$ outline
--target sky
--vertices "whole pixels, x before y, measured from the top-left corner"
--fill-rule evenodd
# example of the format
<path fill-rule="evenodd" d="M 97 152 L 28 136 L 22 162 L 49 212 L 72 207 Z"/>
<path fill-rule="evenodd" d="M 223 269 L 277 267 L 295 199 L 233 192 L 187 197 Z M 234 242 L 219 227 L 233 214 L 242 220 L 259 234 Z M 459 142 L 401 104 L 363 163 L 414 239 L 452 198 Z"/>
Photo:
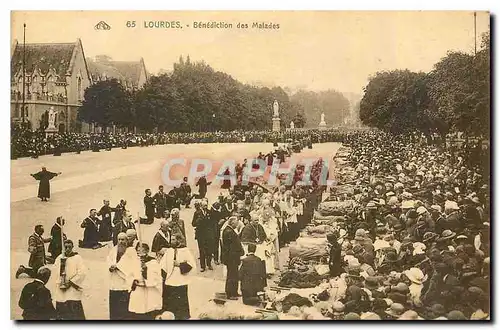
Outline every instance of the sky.
<path fill-rule="evenodd" d="M 153 74 L 162 69 L 170 71 L 181 55 L 190 57 L 192 61 L 203 60 L 217 70 L 224 71 L 242 82 L 270 86 L 277 85 L 294 89 L 299 88 L 316 91 L 334 89 L 344 92 L 361 94 L 371 75 L 381 70 L 404 69 L 427 72 L 449 51 L 474 52 L 474 17 L 471 11 L 244 11 L 237 12 L 231 11 L 208 12 L 194 11 L 18 11 L 11 14 L 11 37 L 21 43 L 23 39 L 23 22 L 26 26 L 26 43 L 55 42 L 73 42 L 81 38 L 86 57 L 107 54 L 114 60 L 129 61 L 144 59 L 147 70 Z M 479 49 L 481 34 L 489 30 L 490 20 L 488 12 L 477 12 L 477 44 Z M 193 22 L 212 22 L 233 23 L 232 29 L 196 29 Z M 165 28 L 144 28 L 150 21 L 179 22 L 181 29 Z M 262 29 L 250 28 L 254 22 L 279 25 L 279 29 Z M 111 30 L 95 30 L 95 25 L 102 20 L 111 26 Z M 237 23 L 245 23 L 250 26 L 246 29 L 238 29 Z M 135 27 L 127 27 L 127 22 L 135 21 Z"/>

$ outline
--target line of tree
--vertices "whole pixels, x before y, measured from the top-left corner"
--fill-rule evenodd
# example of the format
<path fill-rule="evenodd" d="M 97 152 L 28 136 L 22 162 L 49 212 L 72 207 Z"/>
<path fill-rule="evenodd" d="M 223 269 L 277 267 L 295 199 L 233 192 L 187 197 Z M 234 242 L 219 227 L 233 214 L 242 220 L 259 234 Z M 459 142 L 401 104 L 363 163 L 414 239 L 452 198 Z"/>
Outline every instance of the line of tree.
<path fill-rule="evenodd" d="M 342 125 L 347 117 L 349 116 L 350 102 L 342 93 L 331 89 L 329 90 L 319 92 L 300 90 L 291 96 L 291 100 L 298 103 L 304 110 L 305 118 L 306 116 L 307 127 L 313 127 L 317 128 L 320 122 L 322 113 L 324 113 L 327 125 Z"/>
<path fill-rule="evenodd" d="M 360 103 L 360 119 L 364 124 L 397 134 L 413 131 L 420 131 L 427 135 L 434 133 L 442 135 L 452 132 L 462 132 L 469 136 L 487 137 L 490 133 L 490 34 L 486 33 L 482 35 L 481 49 L 474 55 L 461 52 L 450 52 L 436 64 L 431 72 L 427 73 L 404 70 L 398 70 L 378 72 L 370 79 Z"/>
<path fill-rule="evenodd" d="M 83 103 L 78 112 L 78 120 L 96 124 L 105 128 L 113 125 L 131 128 L 135 126 L 144 131 L 175 132 L 252 130 L 265 130 L 271 128 L 272 106 L 275 99 L 279 102 L 282 128 L 288 127 L 293 119 L 296 128 L 303 127 L 306 123 L 303 109 L 299 103 L 292 101 L 281 87 L 268 88 L 264 87 L 260 88 L 241 83 L 225 73 L 216 71 L 204 62 L 191 62 L 188 56 L 186 60 L 181 57 L 178 63 L 174 64 L 173 72 L 151 77 L 139 91 L 127 91 L 116 79 L 98 82 L 86 89 Z"/>

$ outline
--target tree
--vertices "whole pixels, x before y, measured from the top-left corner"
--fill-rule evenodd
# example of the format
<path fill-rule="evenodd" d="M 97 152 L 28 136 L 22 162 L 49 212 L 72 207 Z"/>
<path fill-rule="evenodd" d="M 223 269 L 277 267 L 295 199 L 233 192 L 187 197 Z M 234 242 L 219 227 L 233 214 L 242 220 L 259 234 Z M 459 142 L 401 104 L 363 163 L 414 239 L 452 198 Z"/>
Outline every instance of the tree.
<path fill-rule="evenodd" d="M 304 109 L 304 113 L 307 124 L 310 127 L 317 127 L 320 122 L 321 114 L 324 113 L 328 124 L 334 124 L 341 125 L 346 117 L 348 116 L 348 109 L 350 108 L 350 104 L 347 98 L 340 92 L 333 90 L 329 90 L 318 92 L 300 90 L 292 96 L 290 99 Z"/>
<path fill-rule="evenodd" d="M 431 123 L 425 111 L 429 102 L 427 90 L 427 77 L 425 73 L 417 73 L 406 70 L 389 71 L 379 72 L 370 78 L 368 85 L 366 86 L 364 95 L 360 103 L 360 119 L 364 124 L 397 134 L 408 132 L 415 130 L 420 130 L 425 133 L 429 133 L 431 127 Z"/>
<path fill-rule="evenodd" d="M 135 118 L 131 103 L 132 95 L 115 79 L 98 82 L 88 87 L 84 93 L 84 99 L 78 113 L 78 120 L 97 124 L 105 128 L 114 124 L 120 127 L 129 127 L 134 124 Z"/>
<path fill-rule="evenodd" d="M 180 132 L 201 131 L 263 130 L 271 128 L 272 106 L 275 99 L 280 103 L 280 115 L 283 125 L 291 120 L 297 112 L 303 113 L 302 108 L 296 103 L 290 101 L 288 96 L 281 87 L 267 88 L 260 88 L 241 83 L 225 73 L 216 71 L 204 62 L 194 62 L 188 57 L 185 61 L 182 57 L 175 63 L 173 72 L 152 77 L 137 94 L 134 102 L 137 115 L 137 125 L 146 131 L 158 127 L 161 131 Z"/>
<path fill-rule="evenodd" d="M 490 131 L 490 33 L 485 33 L 482 37 L 481 49 L 475 56 L 461 52 L 450 52 L 435 65 L 433 70 L 429 75 L 429 92 L 431 103 L 430 111 L 431 118 L 439 123 L 448 130 L 461 131 L 469 135 L 488 136 Z"/>

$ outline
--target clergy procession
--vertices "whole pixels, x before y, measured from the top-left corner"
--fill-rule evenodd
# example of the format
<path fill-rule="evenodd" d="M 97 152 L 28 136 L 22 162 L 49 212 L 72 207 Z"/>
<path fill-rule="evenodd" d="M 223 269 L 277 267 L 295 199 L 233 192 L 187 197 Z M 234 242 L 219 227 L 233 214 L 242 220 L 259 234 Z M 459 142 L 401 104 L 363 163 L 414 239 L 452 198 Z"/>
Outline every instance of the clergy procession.
<path fill-rule="evenodd" d="M 270 320 L 482 320 L 490 318 L 490 240 L 489 151 L 482 146 L 456 145 L 447 141 L 430 141 L 409 135 L 392 138 L 380 131 L 353 131 L 342 135 L 343 144 L 333 158 L 334 168 L 328 175 L 336 180 L 335 184 L 327 186 L 319 179 L 325 162 L 319 157 L 308 170 L 300 163 L 291 174 L 291 181 L 282 176 L 275 186 L 256 180 L 244 184 L 242 170 L 243 164 L 236 165 L 236 185 L 227 179 L 218 181 L 206 176 L 198 177 L 192 188 L 186 176 L 179 185 L 166 190 L 164 185 L 144 189 L 144 217 L 132 214 L 124 198 L 115 207 L 106 199 L 100 208 L 91 208 L 86 218 L 80 223 L 81 237 L 66 237 L 66 220 L 59 216 L 47 236 L 42 225 L 37 225 L 28 240 L 29 262 L 17 270 L 16 277 L 27 276 L 35 279 L 24 287 L 18 301 L 25 320 L 84 320 L 87 307 L 82 302 L 82 294 L 93 294 L 92 289 L 84 285 L 90 271 L 109 277 L 109 320 L 261 319 Z M 206 299 L 207 308 L 195 315 L 190 311 L 189 284 L 199 279 L 196 274 L 211 273 L 222 266 L 225 284 L 212 299 Z M 105 269 L 89 269 L 79 250 L 97 251 L 106 246 L 110 247 Z M 47 201 L 50 178 L 57 174 L 44 169 L 33 176 L 40 179 L 41 199 Z M 273 156 L 286 162 L 295 153 L 290 146 L 281 146 L 282 154 Z M 196 246 L 188 246 L 188 234 L 193 227 Z M 56 288 L 51 292 L 45 286 L 50 277 L 54 277 Z M 146 227 L 159 228 L 152 237 L 143 234 Z M 211 189 L 218 193 L 213 201 L 206 196 Z M 297 152 L 313 145 L 305 142 Z M 311 176 L 310 184 L 304 184 L 305 175 Z M 186 212 L 191 208 L 192 218 L 186 218 Z M 265 158 L 262 152 L 254 158 Z"/>

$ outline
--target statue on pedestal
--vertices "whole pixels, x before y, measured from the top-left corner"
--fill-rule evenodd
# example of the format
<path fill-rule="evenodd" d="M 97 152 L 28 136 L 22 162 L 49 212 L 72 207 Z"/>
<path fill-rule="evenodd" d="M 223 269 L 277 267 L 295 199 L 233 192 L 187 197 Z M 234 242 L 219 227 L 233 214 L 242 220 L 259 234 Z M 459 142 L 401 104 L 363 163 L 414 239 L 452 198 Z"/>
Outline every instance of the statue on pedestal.
<path fill-rule="evenodd" d="M 50 107 L 48 114 L 48 128 L 55 128 L 55 117 L 57 113 L 57 111 L 55 111 L 53 107 Z"/>
<path fill-rule="evenodd" d="M 323 112 L 321 115 L 321 120 L 319 124 L 320 129 L 321 128 L 325 128 L 327 124 L 326 124 L 325 120 L 325 116 Z"/>
<path fill-rule="evenodd" d="M 274 118 L 278 118 L 279 116 L 279 105 L 277 100 L 275 100 L 273 104 L 273 116 Z"/>
<path fill-rule="evenodd" d="M 290 129 L 294 129 L 295 127 L 294 128 L 294 123 L 293 120 L 290 124 Z"/>

